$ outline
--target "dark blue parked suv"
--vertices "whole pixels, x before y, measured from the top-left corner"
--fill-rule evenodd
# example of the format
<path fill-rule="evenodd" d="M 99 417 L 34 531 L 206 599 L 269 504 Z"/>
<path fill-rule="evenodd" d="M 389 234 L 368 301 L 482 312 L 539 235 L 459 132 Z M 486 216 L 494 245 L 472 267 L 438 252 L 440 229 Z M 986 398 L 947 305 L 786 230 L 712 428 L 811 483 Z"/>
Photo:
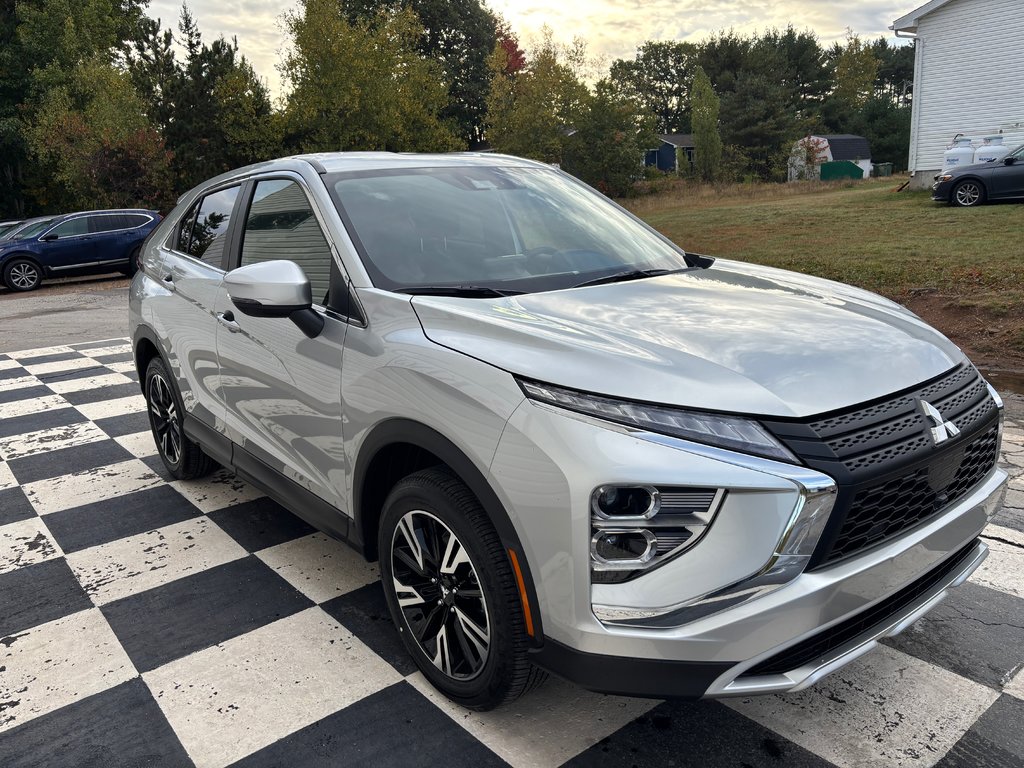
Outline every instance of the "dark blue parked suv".
<path fill-rule="evenodd" d="M 46 226 L 29 228 L 11 240 L 0 243 L 0 274 L 5 285 L 13 291 L 28 291 L 37 288 L 44 278 L 107 273 L 117 271 L 130 275 L 135 272 L 138 253 L 143 242 L 161 219 L 158 212 L 138 209 L 124 209 L 73 213 L 53 218 Z"/>

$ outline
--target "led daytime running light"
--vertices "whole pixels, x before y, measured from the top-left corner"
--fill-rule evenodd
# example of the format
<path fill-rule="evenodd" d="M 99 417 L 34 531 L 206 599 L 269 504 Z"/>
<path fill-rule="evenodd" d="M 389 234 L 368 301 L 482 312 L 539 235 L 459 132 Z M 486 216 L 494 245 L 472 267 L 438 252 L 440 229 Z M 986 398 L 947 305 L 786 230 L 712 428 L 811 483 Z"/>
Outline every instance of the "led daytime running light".
<path fill-rule="evenodd" d="M 790 451 L 755 421 L 741 417 L 692 411 L 613 399 L 519 379 L 519 384 L 528 398 L 617 423 L 721 448 L 760 456 L 790 463 L 799 463 Z"/>

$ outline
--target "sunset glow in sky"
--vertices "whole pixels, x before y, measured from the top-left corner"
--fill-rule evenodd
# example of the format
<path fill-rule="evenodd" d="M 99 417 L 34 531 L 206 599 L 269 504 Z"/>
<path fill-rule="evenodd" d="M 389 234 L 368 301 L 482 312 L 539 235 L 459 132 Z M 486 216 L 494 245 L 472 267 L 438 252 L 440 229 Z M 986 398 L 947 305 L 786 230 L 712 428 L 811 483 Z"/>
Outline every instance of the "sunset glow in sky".
<path fill-rule="evenodd" d="M 826 44 L 843 37 L 848 27 L 865 37 L 893 36 L 887 27 L 895 20 L 922 4 L 922 0 L 635 0 L 490 0 L 489 6 L 507 18 L 526 48 L 546 22 L 555 32 L 556 39 L 566 42 L 577 36 L 585 38 L 591 55 L 605 58 L 606 62 L 631 55 L 639 44 L 648 39 L 698 40 L 716 31 L 732 28 L 741 33 L 791 25 L 799 29 L 810 28 Z M 237 36 L 241 50 L 276 95 L 280 93 L 280 78 L 276 68 L 284 39 L 278 17 L 289 5 L 273 0 L 190 0 L 189 4 L 206 39 Z M 176 27 L 181 0 L 150 0 L 149 14 L 162 20 L 164 26 Z"/>

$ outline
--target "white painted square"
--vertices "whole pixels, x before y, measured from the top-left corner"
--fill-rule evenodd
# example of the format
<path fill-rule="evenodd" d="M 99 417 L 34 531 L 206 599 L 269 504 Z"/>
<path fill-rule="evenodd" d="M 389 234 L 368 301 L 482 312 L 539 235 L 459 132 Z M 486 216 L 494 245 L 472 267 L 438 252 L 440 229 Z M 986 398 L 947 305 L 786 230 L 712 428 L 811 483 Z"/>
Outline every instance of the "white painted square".
<path fill-rule="evenodd" d="M 18 361 L 11 359 L 0 359 L 0 370 L 6 370 L 20 366 L 20 363 Z"/>
<path fill-rule="evenodd" d="M 489 712 L 473 712 L 453 703 L 436 691 L 418 671 L 406 680 L 476 738 L 515 768 L 554 768 L 595 744 L 659 704 L 656 700 L 610 696 L 589 692 L 555 677 L 527 696 L 511 705 Z"/>
<path fill-rule="evenodd" d="M 107 368 L 113 371 L 126 374 L 131 373 L 135 373 L 136 369 L 134 361 L 123 361 L 119 362 L 115 362 L 106 364 Z"/>
<path fill-rule="evenodd" d="M 22 567 L 60 557 L 63 553 L 40 518 L 35 517 L 0 526 L 0 574 L 7 573 Z"/>
<path fill-rule="evenodd" d="M 113 439 L 135 457 L 142 458 L 152 456 L 158 453 L 155 440 L 151 431 L 145 431 L 117 437 Z"/>
<path fill-rule="evenodd" d="M 131 379 L 119 373 L 111 373 L 95 376 L 49 382 L 45 383 L 50 389 L 59 394 L 65 394 L 69 393 L 133 383 Z"/>
<path fill-rule="evenodd" d="M 30 502 L 39 514 L 43 515 L 116 497 L 129 493 L 161 485 L 163 481 L 141 461 L 135 459 L 58 477 L 38 481 L 24 485 L 23 490 Z"/>
<path fill-rule="evenodd" d="M 141 394 L 80 405 L 75 407 L 90 420 L 95 420 L 145 411 L 147 407 L 145 398 Z"/>
<path fill-rule="evenodd" d="M 11 635 L 0 648 L 0 704 L 18 701 L 17 705 L 0 708 L 0 731 L 7 730 L 42 715 L 132 679 L 138 673 L 99 610 L 89 609 Z M 40 756 L 40 764 L 46 764 L 46 758 Z"/>
<path fill-rule="evenodd" d="M 42 382 L 33 376 L 22 376 L 0 380 L 0 391 L 7 391 L 40 385 Z"/>
<path fill-rule="evenodd" d="M 312 608 L 210 648 L 198 652 L 142 676 L 174 730 L 198 768 L 221 768 L 402 679 L 397 672 L 342 626 L 318 608 Z"/>
<path fill-rule="evenodd" d="M 199 517 L 140 534 L 128 537 L 67 555 L 67 562 L 83 587 L 98 606 L 246 556 L 246 551 L 207 517 Z"/>
<path fill-rule="evenodd" d="M 18 483 L 12 472 L 6 462 L 0 461 L 0 490 L 16 487 Z"/>
<path fill-rule="evenodd" d="M 11 357 L 24 363 L 32 358 L 55 354 L 62 354 L 75 351 L 72 347 L 65 345 L 58 346 L 23 350 L 6 353 Z"/>
<path fill-rule="evenodd" d="M 731 708 L 839 766 L 881 766 L 925 768 L 936 764 L 998 697 L 997 692 L 949 671 L 881 645 L 867 655 L 827 677 L 817 685 L 800 693 L 724 700 Z"/>
<path fill-rule="evenodd" d="M 228 470 L 220 469 L 207 478 L 187 481 L 176 480 L 169 484 L 203 512 L 207 513 L 262 497 L 262 492 L 242 480 Z"/>
<path fill-rule="evenodd" d="M 9 461 L 14 459 L 66 448 L 79 446 L 108 439 L 106 434 L 90 421 L 82 421 L 75 424 L 54 427 L 4 438 L 0 438 L 0 456 Z"/>
<path fill-rule="evenodd" d="M 1009 680 L 1002 692 L 1015 696 L 1016 698 L 1024 700 L 1024 663 L 1016 670 L 1016 674 Z"/>
<path fill-rule="evenodd" d="M 77 350 L 82 354 L 93 358 L 114 355 L 126 354 L 132 352 L 131 346 L 127 341 L 119 343 L 112 343 L 107 345 Z"/>
<path fill-rule="evenodd" d="M 368 563 L 351 547 L 322 533 L 316 533 L 257 552 L 257 556 L 298 590 L 318 604 L 379 580 L 377 565 Z"/>
<path fill-rule="evenodd" d="M 29 373 L 35 376 L 46 374 L 79 370 L 92 367 L 98 367 L 99 364 L 87 357 L 80 357 L 69 359 L 36 364 L 26 363 L 24 366 Z"/>
<path fill-rule="evenodd" d="M 1024 599 L 1024 533 L 1006 527 L 989 524 L 982 533 L 982 540 L 989 546 L 990 554 L 969 579 L 973 582 L 1011 594 Z"/>
<path fill-rule="evenodd" d="M 58 395 L 52 394 L 4 403 L 0 403 L 0 419 L 12 418 L 20 416 L 33 415 L 52 410 L 71 407 L 65 399 Z"/>

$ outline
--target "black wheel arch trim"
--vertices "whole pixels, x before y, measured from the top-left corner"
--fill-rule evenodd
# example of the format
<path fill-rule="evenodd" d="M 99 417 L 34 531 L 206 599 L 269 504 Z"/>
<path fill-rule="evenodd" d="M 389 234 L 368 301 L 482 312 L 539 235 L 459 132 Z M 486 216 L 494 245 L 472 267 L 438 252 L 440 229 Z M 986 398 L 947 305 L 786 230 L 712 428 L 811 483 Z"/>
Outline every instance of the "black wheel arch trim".
<path fill-rule="evenodd" d="M 532 641 L 536 647 L 543 643 L 542 624 L 535 584 L 528 558 L 509 515 L 490 483 L 472 460 L 457 446 L 439 432 L 419 422 L 402 418 L 392 418 L 375 425 L 361 443 L 356 461 L 353 482 L 353 527 L 349 537 L 366 549 L 362 519 L 362 491 L 368 469 L 376 455 L 387 446 L 398 443 L 408 443 L 429 452 L 449 466 L 474 494 L 481 504 L 495 528 L 506 552 L 511 548 L 515 551 L 528 599 L 534 630 Z"/>

